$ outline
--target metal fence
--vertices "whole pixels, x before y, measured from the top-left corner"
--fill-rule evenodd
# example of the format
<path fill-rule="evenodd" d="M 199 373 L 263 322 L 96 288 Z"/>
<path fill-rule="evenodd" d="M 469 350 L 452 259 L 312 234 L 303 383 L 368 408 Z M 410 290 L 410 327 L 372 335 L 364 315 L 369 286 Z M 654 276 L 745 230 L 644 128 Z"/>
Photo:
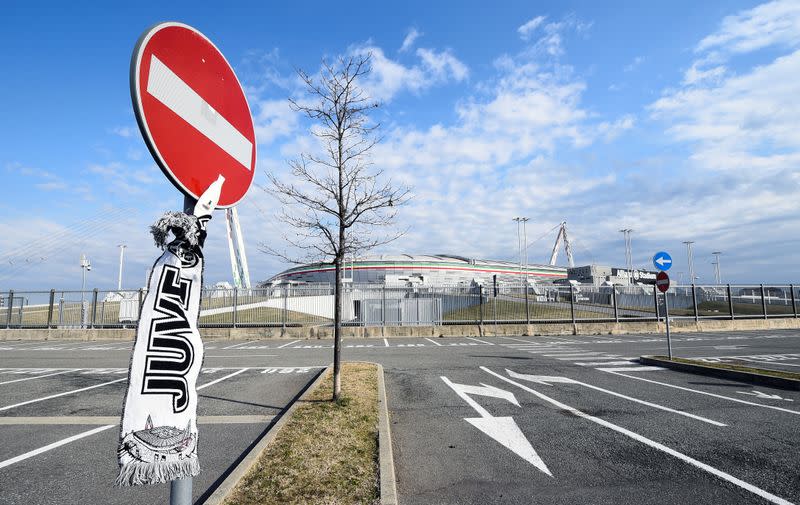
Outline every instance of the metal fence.
<path fill-rule="evenodd" d="M 476 324 L 651 321 L 664 319 L 663 296 L 652 286 L 559 286 L 553 285 L 482 287 L 393 287 L 371 284 L 344 284 L 342 296 L 342 322 L 350 326 L 399 326 Z M 334 317 L 334 291 L 332 286 L 283 286 L 260 289 L 209 289 L 202 292 L 199 327 L 274 327 L 331 325 Z M 113 328 L 136 327 L 145 291 L 95 291 L 68 291 L 8 292 L 0 294 L 0 328 Z M 726 319 L 798 317 L 797 301 L 800 296 L 800 288 L 793 285 L 694 285 L 672 287 L 668 293 L 671 319 Z"/>

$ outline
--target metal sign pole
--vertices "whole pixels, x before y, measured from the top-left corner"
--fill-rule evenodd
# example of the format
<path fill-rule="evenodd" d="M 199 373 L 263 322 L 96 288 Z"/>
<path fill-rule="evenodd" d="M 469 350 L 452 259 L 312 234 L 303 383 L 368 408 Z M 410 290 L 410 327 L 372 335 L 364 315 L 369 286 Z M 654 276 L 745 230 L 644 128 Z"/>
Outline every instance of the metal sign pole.
<path fill-rule="evenodd" d="M 670 333 L 670 326 L 669 309 L 667 292 L 664 293 L 665 308 L 666 330 L 667 339 L 668 347 L 668 356 L 671 361 L 672 358 L 671 336 Z"/>
<path fill-rule="evenodd" d="M 189 477 L 182 478 L 170 481 L 170 505 L 192 505 L 192 489 L 193 479 L 190 475 Z M 183 209 L 185 213 L 192 213 L 196 204 L 196 200 L 184 194 Z M 201 297 L 202 295 L 202 285 L 201 287 Z"/>

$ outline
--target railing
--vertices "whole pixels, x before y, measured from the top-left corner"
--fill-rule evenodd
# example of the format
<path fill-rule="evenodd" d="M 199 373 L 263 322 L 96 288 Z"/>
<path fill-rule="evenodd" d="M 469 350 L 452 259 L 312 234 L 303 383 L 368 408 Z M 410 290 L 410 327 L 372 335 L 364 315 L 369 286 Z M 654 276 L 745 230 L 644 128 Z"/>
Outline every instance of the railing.
<path fill-rule="evenodd" d="M 395 287 L 371 284 L 345 284 L 342 295 L 342 322 L 350 326 L 392 326 L 531 323 L 656 321 L 664 319 L 663 296 L 651 285 L 623 287 L 577 285 L 573 286 L 501 286 L 496 290 L 491 286 L 458 287 L 448 286 Z M 10 291 L 0 294 L 0 328 L 132 328 L 136 326 L 145 294 L 144 290 L 111 291 L 95 289 L 91 291 Z M 328 326 L 332 324 L 334 311 L 333 286 L 287 286 L 253 289 L 209 289 L 202 292 L 199 327 L 243 327 Z M 693 285 L 672 287 L 668 293 L 671 319 L 694 319 L 797 318 L 800 299 L 800 288 L 793 285 Z"/>

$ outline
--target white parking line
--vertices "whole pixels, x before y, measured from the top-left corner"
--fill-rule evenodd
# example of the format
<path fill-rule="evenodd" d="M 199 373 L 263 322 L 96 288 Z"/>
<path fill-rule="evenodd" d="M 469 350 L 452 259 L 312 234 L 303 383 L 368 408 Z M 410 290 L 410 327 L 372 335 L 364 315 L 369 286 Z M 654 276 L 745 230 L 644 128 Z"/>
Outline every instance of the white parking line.
<path fill-rule="evenodd" d="M 227 379 L 242 373 L 249 369 L 248 368 L 244 368 L 235 372 L 215 380 L 197 387 L 196 390 L 200 390 L 218 383 L 223 381 Z"/>
<path fill-rule="evenodd" d="M 0 469 L 11 465 L 29 458 L 75 441 L 109 429 L 118 426 L 118 424 L 111 424 L 109 425 L 101 426 L 58 441 L 7 460 L 0 462 Z"/>
<path fill-rule="evenodd" d="M 22 406 L 46 400 L 64 396 L 84 391 L 127 380 L 127 377 L 119 379 L 87 387 L 69 391 L 31 400 L 8 406 L 0 407 L 0 411 L 3 411 Z"/>
<path fill-rule="evenodd" d="M 53 376 L 62 374 L 70 372 L 74 372 L 82 369 L 71 369 L 69 370 L 61 371 L 53 373 L 19 379 L 12 380 L 3 382 L 0 382 L 0 385 L 8 384 L 13 383 L 30 380 Z"/>
<path fill-rule="evenodd" d="M 595 369 L 608 372 L 618 372 L 622 371 L 627 372 L 652 371 L 662 371 L 666 370 L 665 368 L 653 366 L 642 366 L 634 367 L 615 367 L 607 368 L 603 367 Z"/>
<path fill-rule="evenodd" d="M 208 355 L 205 357 L 209 358 L 238 358 L 261 357 L 274 357 L 279 356 L 274 354 L 247 354 L 245 355 L 212 355 L 214 356 Z"/>
<path fill-rule="evenodd" d="M 793 505 L 792 503 L 767 491 L 739 479 L 729 474 L 657 442 L 631 431 L 597 417 L 585 413 L 575 408 L 562 403 L 524 385 L 503 376 L 484 367 L 479 367 L 485 371 L 538 397 L 562 410 L 610 429 L 642 443 L 652 448 L 662 451 L 687 463 L 759 496 L 772 503 L 779 505 Z"/>
<path fill-rule="evenodd" d="M 800 411 L 791 410 L 771 405 L 765 405 L 740 399 L 703 391 L 661 382 L 640 377 L 632 376 L 617 372 L 610 372 L 615 375 L 643 381 L 677 389 L 727 400 L 739 403 L 776 410 L 796 415 L 800 415 Z M 612 369 L 604 369 L 598 368 L 598 370 L 610 371 Z M 618 370 L 625 370 L 624 368 Z"/>
<path fill-rule="evenodd" d="M 496 344 L 492 343 L 475 338 L 471 337 L 463 337 L 466 339 L 472 340 L 478 342 L 488 345 L 494 345 Z"/>
<path fill-rule="evenodd" d="M 385 346 L 386 347 L 390 347 L 389 343 L 387 338 L 383 338 L 383 339 Z"/>
<path fill-rule="evenodd" d="M 437 346 L 441 346 L 443 345 L 429 338 L 425 338 L 425 340 L 427 340 L 436 345 Z"/>
<path fill-rule="evenodd" d="M 296 341 L 289 342 L 278 347 L 276 348 L 280 349 L 286 347 L 295 343 L 300 342 L 300 340 L 294 340 Z"/>
<path fill-rule="evenodd" d="M 249 342 L 246 341 L 238 344 L 230 345 L 232 346 L 227 346 L 221 349 L 234 349 L 241 346 L 248 344 Z"/>
<path fill-rule="evenodd" d="M 579 362 L 574 364 L 581 366 L 587 366 L 598 367 L 602 366 L 623 365 L 629 365 L 633 363 L 628 360 L 623 361 L 619 361 L 597 362 Z"/>

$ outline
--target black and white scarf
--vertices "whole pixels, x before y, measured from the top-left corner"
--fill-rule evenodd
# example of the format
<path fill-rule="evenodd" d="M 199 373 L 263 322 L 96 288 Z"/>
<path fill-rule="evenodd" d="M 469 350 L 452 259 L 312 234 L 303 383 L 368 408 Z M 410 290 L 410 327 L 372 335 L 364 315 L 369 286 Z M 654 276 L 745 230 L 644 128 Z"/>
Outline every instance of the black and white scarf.
<path fill-rule="evenodd" d="M 197 328 L 202 284 L 203 262 L 202 248 L 206 234 L 205 228 L 210 216 L 197 217 L 179 212 L 169 212 L 151 228 L 156 244 L 165 250 L 154 264 L 141 310 L 130 366 L 128 386 L 123 409 L 118 451 L 119 471 L 115 484 L 123 486 L 161 483 L 198 474 L 200 470 L 197 452 L 198 443 L 196 382 L 203 360 L 203 345 Z M 175 235 L 174 241 L 166 242 L 170 231 Z"/>

